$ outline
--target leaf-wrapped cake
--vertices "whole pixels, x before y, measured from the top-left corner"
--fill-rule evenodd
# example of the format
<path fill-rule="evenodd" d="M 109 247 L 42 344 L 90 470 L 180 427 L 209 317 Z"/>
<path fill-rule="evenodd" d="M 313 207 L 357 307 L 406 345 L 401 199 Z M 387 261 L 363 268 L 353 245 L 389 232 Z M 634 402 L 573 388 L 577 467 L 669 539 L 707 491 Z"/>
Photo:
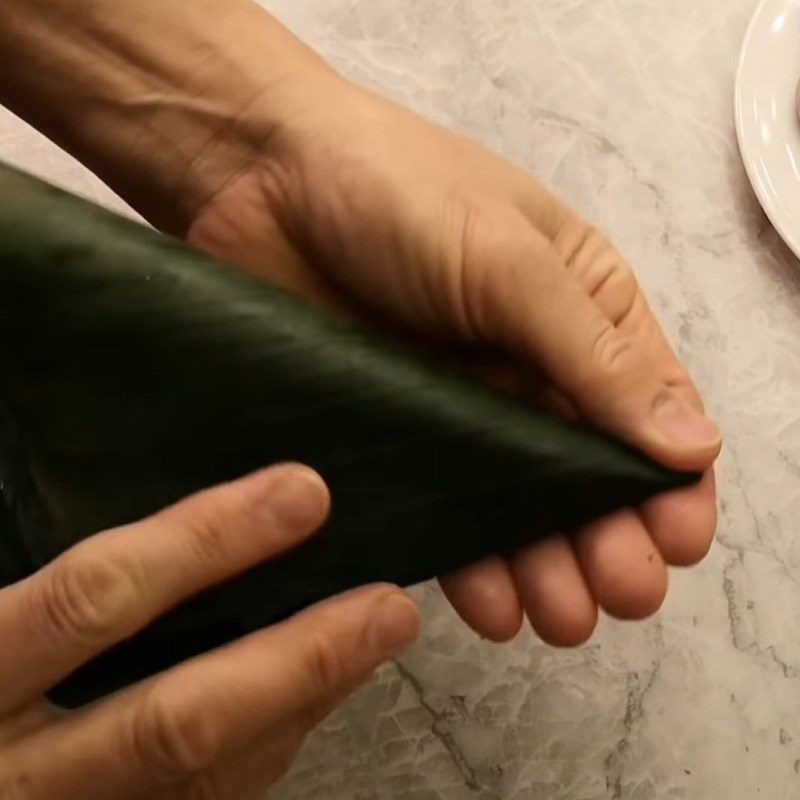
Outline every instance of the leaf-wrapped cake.
<path fill-rule="evenodd" d="M 260 567 L 181 606 L 145 632 L 84 667 L 52 694 L 57 703 L 76 706 L 236 637 L 279 620 L 320 599 L 361 584 L 381 580 L 410 585 L 493 552 L 502 552 L 696 479 L 671 472 L 597 432 L 561 422 L 485 385 L 421 360 L 365 328 L 337 320 L 283 290 L 12 169 L 2 167 L 0 185 L 0 581 L 6 585 L 31 573 L 79 540 L 102 529 L 136 520 L 194 491 L 280 460 L 302 461 L 319 470 L 333 490 L 333 514 L 324 532 L 292 553 Z"/>

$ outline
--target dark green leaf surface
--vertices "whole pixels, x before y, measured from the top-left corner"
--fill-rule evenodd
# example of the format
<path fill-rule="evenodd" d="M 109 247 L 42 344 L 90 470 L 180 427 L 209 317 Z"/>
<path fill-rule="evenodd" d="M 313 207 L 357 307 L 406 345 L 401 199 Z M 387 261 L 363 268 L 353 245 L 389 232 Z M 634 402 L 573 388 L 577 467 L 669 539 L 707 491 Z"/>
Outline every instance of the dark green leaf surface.
<path fill-rule="evenodd" d="M 53 693 L 57 702 L 79 704 L 230 639 L 276 621 L 317 600 L 367 582 L 385 580 L 409 585 L 479 558 L 575 525 L 697 478 L 669 472 L 603 435 L 561 422 L 475 382 L 418 359 L 364 328 L 338 321 L 282 290 L 13 170 L 0 168 L 0 418 L 0 478 L 5 508 L 0 521 L 0 580 L 10 582 L 42 565 L 81 538 L 108 527 L 138 519 L 190 493 L 276 461 L 302 461 L 318 469 L 332 488 L 335 509 L 326 530 L 309 544 L 183 606 L 148 631 L 87 666 Z"/>

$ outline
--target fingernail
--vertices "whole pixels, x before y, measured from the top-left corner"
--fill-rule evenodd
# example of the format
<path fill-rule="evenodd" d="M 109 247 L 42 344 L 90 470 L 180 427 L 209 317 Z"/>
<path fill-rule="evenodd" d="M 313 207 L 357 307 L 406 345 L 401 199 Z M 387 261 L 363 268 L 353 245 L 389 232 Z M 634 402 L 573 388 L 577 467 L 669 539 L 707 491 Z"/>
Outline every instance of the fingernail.
<path fill-rule="evenodd" d="M 706 416 L 674 397 L 670 396 L 658 405 L 655 410 L 655 420 L 660 430 L 672 440 L 681 444 L 697 447 L 713 445 L 719 443 L 721 436 L 719 428 Z"/>
<path fill-rule="evenodd" d="M 264 488 L 263 501 L 265 508 L 272 517 L 277 519 L 289 532 L 306 533 L 317 527 L 324 521 L 329 509 L 329 493 L 323 480 L 315 471 L 297 464 L 271 468 L 268 472 L 270 480 Z"/>
<path fill-rule="evenodd" d="M 387 658 L 396 654 L 416 639 L 419 633 L 419 613 L 417 607 L 409 597 L 400 591 L 395 591 L 380 600 L 375 611 L 375 615 L 372 625 L 372 636 L 378 650 Z"/>

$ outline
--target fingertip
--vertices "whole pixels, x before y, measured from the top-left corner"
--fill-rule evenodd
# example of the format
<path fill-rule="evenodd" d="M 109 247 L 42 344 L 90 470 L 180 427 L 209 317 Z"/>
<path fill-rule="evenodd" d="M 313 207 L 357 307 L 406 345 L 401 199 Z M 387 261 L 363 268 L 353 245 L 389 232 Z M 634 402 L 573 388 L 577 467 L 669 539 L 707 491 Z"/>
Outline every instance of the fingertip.
<path fill-rule="evenodd" d="M 591 636 L 597 624 L 598 612 L 597 606 L 587 586 L 569 542 L 563 537 L 555 537 L 522 550 L 512 558 L 512 570 L 525 610 L 532 627 L 544 642 L 557 647 L 574 647 L 585 643 Z"/>
<path fill-rule="evenodd" d="M 395 585 L 380 583 L 360 587 L 322 601 L 304 610 L 287 620 L 263 631 L 262 644 L 270 646 L 277 662 L 288 666 L 288 670 L 298 672 L 297 676 L 286 675 L 296 689 L 283 699 L 303 707 L 345 696 L 362 684 L 376 669 L 410 645 L 420 633 L 420 614 L 413 600 Z"/>
<path fill-rule="evenodd" d="M 475 626 L 475 630 L 483 639 L 499 644 L 511 641 L 520 633 L 524 619 L 524 612 L 518 602 L 503 611 L 499 608 L 495 609 L 495 613 L 491 615 L 485 615 L 481 626 Z"/>
<path fill-rule="evenodd" d="M 721 453 L 722 444 L 705 447 L 683 447 L 653 437 L 649 439 L 645 436 L 634 440 L 634 444 L 663 466 L 680 473 L 699 474 L 711 468 Z"/>
<path fill-rule="evenodd" d="M 314 470 L 304 465 L 295 463 L 287 463 L 273 466 L 260 471 L 246 479 L 254 495 L 255 501 L 270 515 L 278 520 L 286 532 L 300 535 L 304 535 L 314 531 L 326 520 L 330 512 L 331 500 L 329 491 L 322 477 Z"/>
<path fill-rule="evenodd" d="M 294 619 L 313 623 L 324 629 L 343 634 L 358 628 L 364 632 L 358 654 L 372 653 L 376 659 L 383 660 L 391 657 L 411 643 L 420 635 L 421 619 L 418 606 L 406 592 L 394 584 L 380 582 L 358 587 L 321 601 L 299 613 Z"/>
<path fill-rule="evenodd" d="M 665 599 L 668 588 L 668 573 L 664 570 L 656 579 L 650 578 L 646 580 L 631 581 L 625 585 L 604 590 L 597 599 L 605 612 L 616 619 L 626 621 L 635 621 L 647 619 L 659 611 Z"/>
<path fill-rule="evenodd" d="M 585 613 L 580 616 L 572 614 L 561 619 L 557 626 L 549 626 L 541 619 L 537 618 L 531 619 L 531 625 L 536 633 L 545 643 L 557 648 L 568 649 L 580 647 L 588 642 L 591 638 L 597 625 L 598 617 L 598 609 L 594 603 L 591 607 L 591 613 Z"/>
<path fill-rule="evenodd" d="M 667 569 L 663 568 L 656 577 L 636 582 L 631 581 L 625 589 L 616 593 L 609 592 L 601 602 L 604 609 L 609 615 L 620 620 L 644 620 L 654 615 L 661 609 L 666 597 L 669 583 Z"/>
<path fill-rule="evenodd" d="M 666 565 L 654 543 L 650 538 L 642 522 L 634 512 L 626 509 L 583 528 L 576 537 L 575 548 L 589 587 L 601 607 L 612 616 L 622 620 L 642 619 L 654 614 L 663 603 L 668 587 L 668 575 Z"/>
<path fill-rule="evenodd" d="M 708 553 L 714 540 L 717 524 L 716 484 L 713 470 L 708 470 L 698 484 L 683 488 L 652 498 L 643 505 L 641 512 L 643 520 L 666 562 L 672 566 L 689 567 L 701 562 Z"/>
<path fill-rule="evenodd" d="M 654 402 L 649 424 L 645 426 L 644 437 L 649 444 L 652 455 L 667 466 L 680 471 L 702 471 L 708 469 L 719 455 L 722 445 L 722 433 L 717 425 L 695 406 L 668 392 L 659 395 Z"/>
<path fill-rule="evenodd" d="M 440 578 L 440 584 L 445 594 L 463 621 L 485 639 L 500 643 L 513 639 L 521 628 L 524 616 L 519 597 L 506 562 L 498 557 L 492 557 Z"/>
<path fill-rule="evenodd" d="M 590 598 L 581 597 L 575 602 L 565 603 L 557 610 L 543 606 L 532 606 L 527 613 L 532 628 L 545 643 L 558 648 L 574 648 L 585 644 L 593 634 L 598 622 L 598 605 Z"/>
<path fill-rule="evenodd" d="M 419 610 L 411 598 L 401 590 L 394 588 L 388 590 L 376 603 L 370 628 L 370 634 L 375 651 L 381 661 L 395 656 L 415 641 L 419 636 L 421 623 Z"/>

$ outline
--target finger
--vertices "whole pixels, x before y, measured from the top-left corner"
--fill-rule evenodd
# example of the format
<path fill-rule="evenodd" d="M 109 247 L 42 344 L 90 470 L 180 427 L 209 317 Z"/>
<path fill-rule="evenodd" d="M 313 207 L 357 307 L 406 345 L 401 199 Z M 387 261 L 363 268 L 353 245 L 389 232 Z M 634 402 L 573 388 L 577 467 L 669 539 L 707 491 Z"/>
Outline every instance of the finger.
<path fill-rule="evenodd" d="M 501 642 L 510 640 L 518 633 L 522 623 L 523 614 L 519 597 L 507 564 L 501 557 L 490 557 L 447 576 L 440 577 L 440 584 L 447 598 L 464 621 L 480 635 L 493 641 Z"/>
<path fill-rule="evenodd" d="M 589 589 L 602 608 L 613 616 L 622 619 L 640 619 L 655 613 L 663 602 L 667 589 L 668 578 L 666 566 L 662 557 L 637 514 L 630 510 L 623 510 L 585 527 L 577 535 L 574 541 L 575 550 Z"/>
<path fill-rule="evenodd" d="M 703 411 L 702 401 L 689 375 L 678 359 L 649 305 L 632 271 L 620 253 L 605 236 L 572 213 L 563 216 L 553 247 L 565 263 L 566 267 L 610 321 L 624 334 L 631 337 L 647 355 L 651 368 L 657 372 L 678 398 L 699 411 Z"/>
<path fill-rule="evenodd" d="M 327 514 L 330 499 L 321 478 L 305 467 L 290 465 L 269 469 L 235 482 L 200 493 L 145 521 L 89 538 L 27 580 L 0 592 L 0 642 L 25 642 L 25 648 L 4 647 L 0 651 L 0 712 L 20 705 L 42 693 L 91 658 L 146 626 L 162 613 L 201 590 L 221 582 L 294 545 L 317 528 Z"/>
<path fill-rule="evenodd" d="M 667 563 L 674 566 L 688 566 L 696 564 L 706 556 L 713 541 L 717 523 L 716 488 L 713 470 L 707 470 L 700 483 L 655 497 L 645 503 L 639 512 L 653 540 Z"/>
<path fill-rule="evenodd" d="M 596 625 L 598 613 L 597 605 L 587 585 L 569 541 L 562 535 L 536 544 L 520 551 L 510 560 L 512 572 L 527 615 L 534 629 L 544 641 L 554 646 L 569 647 L 584 643 L 591 635 Z"/>
<path fill-rule="evenodd" d="M 553 241 L 554 249 L 564 263 L 567 270 L 579 283 L 606 317 L 623 333 L 635 339 L 638 346 L 647 352 L 652 368 L 658 372 L 677 394 L 691 406 L 702 411 L 702 401 L 687 372 L 680 363 L 639 286 L 635 276 L 624 258 L 605 236 L 572 213 L 564 213 Z"/>
<path fill-rule="evenodd" d="M 631 274 L 624 266 L 624 260 L 606 238 L 574 216 L 563 219 L 554 243 L 556 249 L 564 259 L 567 267 L 605 314 L 630 336 L 634 337 L 649 355 L 653 369 L 659 371 L 671 386 L 674 393 L 692 407 L 703 410 L 699 394 L 681 365 Z M 641 511 L 642 520 L 667 563 L 677 565 L 695 564 L 708 552 L 716 526 L 716 501 L 713 474 L 709 471 L 700 484 L 657 497 L 645 504 Z"/>
<path fill-rule="evenodd" d="M 580 284 L 598 307 L 621 333 L 631 338 L 646 355 L 652 368 L 682 401 L 698 410 L 703 411 L 701 399 L 689 375 L 678 359 L 637 282 L 635 275 L 621 255 L 606 238 L 581 221 L 576 221 L 575 226 L 586 231 L 577 252 L 566 255 L 566 269 Z"/>
<path fill-rule="evenodd" d="M 637 281 L 626 260 L 603 234 L 571 212 L 565 212 L 560 216 L 559 224 L 552 237 L 553 248 L 569 272 L 598 306 L 605 316 L 617 326 L 643 338 L 653 339 L 655 366 L 660 371 L 686 376 L 646 301 Z"/>
<path fill-rule="evenodd" d="M 281 736 L 280 724 L 301 715 L 311 725 L 326 711 L 331 698 L 338 698 L 364 681 L 380 663 L 393 656 L 414 639 L 419 631 L 419 615 L 412 601 L 395 587 L 379 586 L 360 590 L 315 607 L 288 621 L 196 659 L 33 736 L 24 748 L 7 751 L 0 769 L 0 786 L 11 785 L 21 775 L 28 776 L 28 799 L 57 797 L 119 798 L 121 794 L 158 796 L 163 788 L 179 785 L 210 771 L 232 753 L 239 753 L 273 725 Z"/>
<path fill-rule="evenodd" d="M 544 235 L 531 227 L 525 218 L 506 215 L 504 225 L 474 222 L 466 244 L 462 276 L 465 318 L 478 335 L 497 341 L 540 362 L 557 387 L 566 393 L 585 417 L 676 469 L 697 470 L 707 468 L 719 452 L 720 435 L 715 425 L 672 390 L 670 377 L 654 370 L 650 355 L 625 325 L 628 314 L 642 314 L 640 293 L 633 293 L 631 309 L 617 309 L 616 322 L 609 318 L 593 301 Z M 631 284 L 632 275 L 627 267 L 617 266 L 604 282 Z M 485 215 L 496 222 L 498 215 Z"/>

